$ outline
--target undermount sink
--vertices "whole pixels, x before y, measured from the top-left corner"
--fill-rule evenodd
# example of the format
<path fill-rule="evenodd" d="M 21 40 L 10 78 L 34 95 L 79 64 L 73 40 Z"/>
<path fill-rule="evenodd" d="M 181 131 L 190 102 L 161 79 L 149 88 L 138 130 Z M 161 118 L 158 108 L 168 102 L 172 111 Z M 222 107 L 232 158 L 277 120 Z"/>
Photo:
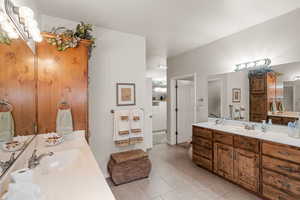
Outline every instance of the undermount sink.
<path fill-rule="evenodd" d="M 61 171 L 65 170 L 67 168 L 72 167 L 73 163 L 78 159 L 80 158 L 81 151 L 80 153 L 79 149 L 71 149 L 69 150 L 57 152 L 54 152 L 54 155 L 50 157 L 46 157 L 42 160 L 40 165 L 39 168 L 40 169 L 42 174 L 48 174 L 52 172 Z"/>

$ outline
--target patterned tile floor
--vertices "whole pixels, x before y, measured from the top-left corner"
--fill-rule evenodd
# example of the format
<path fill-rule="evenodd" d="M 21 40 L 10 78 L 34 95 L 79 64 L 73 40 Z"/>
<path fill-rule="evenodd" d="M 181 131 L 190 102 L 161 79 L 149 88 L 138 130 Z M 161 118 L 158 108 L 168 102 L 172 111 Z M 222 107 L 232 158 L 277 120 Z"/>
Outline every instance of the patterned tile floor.
<path fill-rule="evenodd" d="M 189 159 L 187 155 L 187 149 L 181 146 L 172 147 L 165 144 L 155 145 L 153 149 L 150 152 L 150 156 L 153 166 L 153 168 L 149 179 L 145 179 L 119 186 L 114 186 L 108 181 L 117 200 L 259 200 L 261 199 L 248 192 L 214 175 L 209 172 L 194 165 Z"/>

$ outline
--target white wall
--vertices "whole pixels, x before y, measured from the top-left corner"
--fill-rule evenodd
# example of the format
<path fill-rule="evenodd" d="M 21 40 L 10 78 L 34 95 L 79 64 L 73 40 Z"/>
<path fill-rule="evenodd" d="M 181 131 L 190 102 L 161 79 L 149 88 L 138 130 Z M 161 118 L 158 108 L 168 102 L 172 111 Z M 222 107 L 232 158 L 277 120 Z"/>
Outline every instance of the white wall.
<path fill-rule="evenodd" d="M 113 133 L 113 115 L 109 112 L 113 109 L 119 109 L 116 105 L 116 83 L 121 82 L 136 83 L 136 107 L 145 108 L 146 70 L 146 53 L 145 38 L 140 36 L 97 27 L 93 33 L 97 38 L 96 43 L 97 47 L 93 50 L 92 57 L 90 61 L 89 72 L 89 117 L 89 121 L 91 137 L 91 148 L 103 172 L 107 175 L 107 164 L 110 154 L 116 152 L 134 148 L 140 148 L 145 149 L 147 145 L 144 143 L 126 148 L 119 148 L 115 146 L 112 139 Z M 74 27 L 78 23 L 71 21 L 42 15 L 42 30 L 50 30 L 54 26 Z M 145 140 L 148 141 L 148 138 L 153 136 L 147 133 Z M 123 110 L 128 107 L 122 107 Z"/>
<path fill-rule="evenodd" d="M 300 25 L 299 21 L 300 15 L 300 10 L 298 9 L 295 11 L 256 26 L 209 44 L 175 57 L 168 59 L 168 70 L 167 74 L 169 84 L 172 77 L 188 74 L 197 73 L 197 99 L 203 98 L 205 101 L 202 106 L 198 106 L 197 112 L 198 116 L 197 121 L 206 121 L 208 112 L 207 109 L 207 76 L 211 74 L 219 74 L 233 71 L 236 64 L 263 58 L 271 58 L 273 65 L 295 62 L 300 60 L 300 39 L 299 35 L 300 29 Z M 170 118 L 170 106 L 168 106 L 168 115 Z M 170 123 L 167 124 L 170 128 Z"/>

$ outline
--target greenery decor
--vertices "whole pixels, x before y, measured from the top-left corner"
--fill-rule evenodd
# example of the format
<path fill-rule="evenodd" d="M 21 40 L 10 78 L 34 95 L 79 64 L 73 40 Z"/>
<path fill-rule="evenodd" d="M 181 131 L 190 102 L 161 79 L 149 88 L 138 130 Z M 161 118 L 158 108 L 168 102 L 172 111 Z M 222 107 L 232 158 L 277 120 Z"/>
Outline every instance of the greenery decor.
<path fill-rule="evenodd" d="M 92 50 L 95 46 L 95 39 L 92 35 L 91 32 L 93 31 L 92 26 L 91 24 L 86 24 L 82 21 L 81 23 L 77 25 L 75 30 L 68 29 L 64 27 L 56 27 L 52 28 L 51 33 L 55 35 L 55 37 L 53 38 L 48 38 L 48 43 L 52 45 L 56 46 L 58 51 L 64 51 L 68 49 L 69 48 L 76 48 L 81 40 L 90 40 L 91 42 L 90 49 L 89 47 L 90 55 Z"/>
<path fill-rule="evenodd" d="M 5 32 L 0 32 L 0 43 L 3 44 L 10 45 L 11 44 L 11 40 Z"/>
<path fill-rule="evenodd" d="M 264 75 L 266 73 L 270 72 L 274 72 L 274 70 L 270 67 L 263 67 L 258 69 L 252 70 L 251 69 L 248 73 L 248 75 L 249 77 L 259 75 Z"/>

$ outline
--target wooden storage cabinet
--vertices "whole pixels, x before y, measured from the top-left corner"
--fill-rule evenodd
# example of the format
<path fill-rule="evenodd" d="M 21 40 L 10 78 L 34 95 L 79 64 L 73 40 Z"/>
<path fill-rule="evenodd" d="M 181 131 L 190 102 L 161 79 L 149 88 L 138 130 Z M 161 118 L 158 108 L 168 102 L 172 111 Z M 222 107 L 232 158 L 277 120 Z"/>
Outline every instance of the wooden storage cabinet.
<path fill-rule="evenodd" d="M 292 147 L 288 145 L 284 145 L 243 136 L 235 135 L 229 133 L 202 128 L 193 127 L 193 160 L 196 164 L 213 172 L 218 175 L 235 183 L 247 189 L 268 200 L 300 200 L 300 148 Z"/>
<path fill-rule="evenodd" d="M 200 166 L 211 171 L 213 168 L 213 146 L 212 141 L 213 135 L 213 131 L 206 129 L 197 127 L 193 127 L 193 162 Z"/>
<path fill-rule="evenodd" d="M 263 196 L 272 200 L 282 200 L 299 200 L 300 198 L 300 149 L 286 145 L 282 145 L 269 142 L 263 142 L 262 147 L 262 172 L 263 192 Z"/>
<path fill-rule="evenodd" d="M 258 192 L 259 190 L 259 155 L 255 153 L 239 149 L 235 149 L 234 152 L 234 168 L 233 166 L 234 172 L 234 181 L 245 188 L 246 188 L 254 192 Z"/>
<path fill-rule="evenodd" d="M 263 120 L 267 120 L 267 116 L 269 108 L 269 104 L 276 96 L 276 77 L 274 73 L 270 72 L 267 73 L 250 75 L 249 79 L 250 95 L 250 121 L 256 122 L 260 122 Z"/>
<path fill-rule="evenodd" d="M 234 170 L 233 165 L 234 167 L 233 158 L 234 154 L 233 147 L 231 146 L 226 145 L 218 143 L 215 143 L 214 146 L 214 172 L 219 175 L 227 179 L 232 180 L 233 180 Z"/>
<path fill-rule="evenodd" d="M 268 116 L 268 120 L 271 119 L 273 124 L 282 125 L 288 125 L 289 122 L 294 122 L 298 120 L 298 118 L 286 117 L 272 116 Z"/>
<path fill-rule="evenodd" d="M 234 136 L 234 147 L 237 148 L 242 149 L 253 152 L 258 153 L 259 153 L 259 141 L 258 139 L 248 138 L 250 137 L 238 136 Z"/>

